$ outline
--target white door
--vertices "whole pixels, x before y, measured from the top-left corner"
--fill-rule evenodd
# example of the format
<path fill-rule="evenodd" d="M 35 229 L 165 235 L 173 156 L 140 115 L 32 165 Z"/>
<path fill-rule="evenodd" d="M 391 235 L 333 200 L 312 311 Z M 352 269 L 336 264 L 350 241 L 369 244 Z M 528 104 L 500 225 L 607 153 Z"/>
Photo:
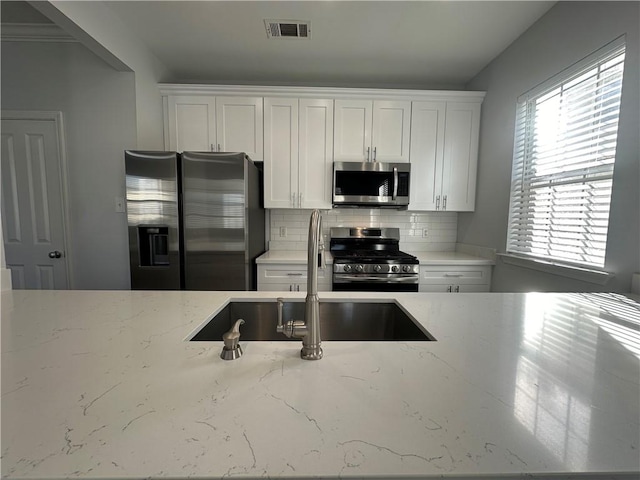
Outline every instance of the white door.
<path fill-rule="evenodd" d="M 168 101 L 168 118 L 169 140 L 168 149 L 172 151 L 217 151 L 216 126 L 216 99 L 212 96 L 169 96 Z"/>
<path fill-rule="evenodd" d="M 263 161 L 263 97 L 219 97 L 216 100 L 217 142 L 218 146 L 217 151 L 228 152 L 245 152 L 253 161 Z"/>
<path fill-rule="evenodd" d="M 337 99 L 335 103 L 334 160 L 340 162 L 364 162 L 372 160 L 371 143 L 372 114 L 373 102 L 368 100 L 345 100 Z"/>
<path fill-rule="evenodd" d="M 298 169 L 298 98 L 264 98 L 264 208 L 299 208 Z"/>
<path fill-rule="evenodd" d="M 388 162 L 409 162 L 410 131 L 411 117 L 411 101 L 374 101 L 373 106 L 372 135 L 371 146 L 372 146 L 371 157 L 371 161 Z"/>
<path fill-rule="evenodd" d="M 475 207 L 475 196 L 477 169 L 480 110 L 480 104 L 468 102 L 447 102 L 443 168 L 442 197 L 441 209 L 452 211 L 473 211 Z"/>
<path fill-rule="evenodd" d="M 69 287 L 68 281 L 64 228 L 62 173 L 59 129 L 55 119 L 39 120 L 7 119 L 3 113 L 1 134 L 2 200 L 2 217 L 6 263 L 11 272 L 13 289 L 65 289 Z"/>
<path fill-rule="evenodd" d="M 322 99 L 299 99 L 299 173 L 300 207 L 307 208 L 330 209 L 332 205 L 333 157 L 333 101 Z"/>
<path fill-rule="evenodd" d="M 409 210 L 435 211 L 437 206 L 436 198 L 441 195 L 442 173 L 442 163 L 444 146 L 446 102 L 414 102 L 412 107 L 411 126 L 411 145 L 410 150 L 411 172 L 410 199 Z"/>

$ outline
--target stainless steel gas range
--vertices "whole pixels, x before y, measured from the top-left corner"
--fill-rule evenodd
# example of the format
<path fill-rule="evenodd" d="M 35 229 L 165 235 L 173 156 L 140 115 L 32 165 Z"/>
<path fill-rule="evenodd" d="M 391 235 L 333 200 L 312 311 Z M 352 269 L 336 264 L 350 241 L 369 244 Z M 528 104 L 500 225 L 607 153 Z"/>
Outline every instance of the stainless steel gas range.
<path fill-rule="evenodd" d="M 337 291 L 398 291 L 417 292 L 419 285 L 419 261 L 415 256 L 399 251 L 399 243 L 400 237 L 399 228 L 335 227 L 330 229 L 330 248 L 333 258 L 333 273 L 332 290 Z"/>

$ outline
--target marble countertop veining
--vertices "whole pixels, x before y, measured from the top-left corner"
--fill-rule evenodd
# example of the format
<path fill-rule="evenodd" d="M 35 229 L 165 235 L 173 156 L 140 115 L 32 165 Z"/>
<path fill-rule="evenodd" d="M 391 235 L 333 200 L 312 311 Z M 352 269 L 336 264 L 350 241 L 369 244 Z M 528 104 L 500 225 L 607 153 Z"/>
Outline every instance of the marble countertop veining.
<path fill-rule="evenodd" d="M 186 337 L 231 300 L 275 299 L 274 292 L 12 291 L 2 293 L 1 369 L 2 401 L 2 477 L 9 479 L 38 478 L 220 478 L 224 477 L 421 478 L 584 478 L 586 472 L 598 473 L 590 479 L 637 478 L 639 473 L 640 423 L 640 306 L 630 298 L 608 294 L 518 294 L 320 293 L 321 301 L 359 300 L 396 301 L 438 340 L 434 342 L 323 342 L 324 359 L 313 362 L 299 359 L 300 342 L 242 342 L 244 356 L 228 363 L 219 358 L 222 342 L 186 342 Z M 292 292 L 286 298 L 304 299 L 304 292 Z"/>

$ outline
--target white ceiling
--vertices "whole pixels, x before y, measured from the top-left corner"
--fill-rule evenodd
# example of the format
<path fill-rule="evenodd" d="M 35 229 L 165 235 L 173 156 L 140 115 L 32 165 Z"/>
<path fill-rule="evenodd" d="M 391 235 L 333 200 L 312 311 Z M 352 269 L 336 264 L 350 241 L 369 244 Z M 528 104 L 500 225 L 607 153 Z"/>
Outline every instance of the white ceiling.
<path fill-rule="evenodd" d="M 556 2 L 522 1 L 335 1 L 111 1 L 106 3 L 172 73 L 164 82 L 207 83 L 425 88 L 461 88 L 548 10 Z M 264 18 L 311 21 L 311 39 L 267 39 Z"/>

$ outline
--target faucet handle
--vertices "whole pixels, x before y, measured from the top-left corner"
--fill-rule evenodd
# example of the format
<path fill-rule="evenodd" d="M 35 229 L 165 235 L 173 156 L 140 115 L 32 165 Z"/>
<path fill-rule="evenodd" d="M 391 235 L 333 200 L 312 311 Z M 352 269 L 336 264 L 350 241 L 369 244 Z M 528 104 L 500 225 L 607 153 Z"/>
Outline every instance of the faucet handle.
<path fill-rule="evenodd" d="M 232 360 L 240 357 L 243 353 L 239 343 L 240 334 L 239 330 L 239 326 L 245 323 L 243 319 L 238 319 L 234 324 L 232 328 L 222 336 L 224 344 L 220 357 L 225 360 Z"/>

